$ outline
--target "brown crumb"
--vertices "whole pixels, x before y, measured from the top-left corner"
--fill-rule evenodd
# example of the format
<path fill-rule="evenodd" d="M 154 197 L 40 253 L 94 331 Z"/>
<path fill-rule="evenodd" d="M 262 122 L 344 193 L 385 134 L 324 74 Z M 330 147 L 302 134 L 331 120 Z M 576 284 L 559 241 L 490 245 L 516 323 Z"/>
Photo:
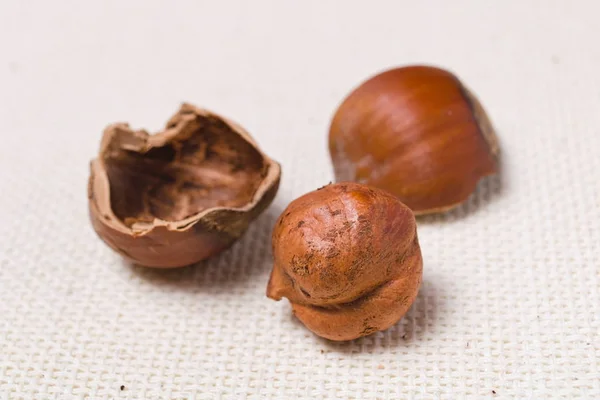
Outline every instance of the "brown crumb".
<path fill-rule="evenodd" d="M 322 355 L 324 352 L 324 350 L 322 349 L 320 351 Z"/>
<path fill-rule="evenodd" d="M 496 392 L 495 389 L 494 391 L 493 389 L 492 392 L 495 396 Z"/>
<path fill-rule="evenodd" d="M 122 392 L 125 388 L 125 386 L 123 385 L 122 386 L 121 384 L 120 389 Z"/>
<path fill-rule="evenodd" d="M 406 334 L 403 334 L 402 337 L 403 340 L 406 340 L 407 336 Z"/>
<path fill-rule="evenodd" d="M 332 184 L 332 181 L 329 182 L 329 183 L 318 188 L 317 191 L 320 190 L 321 190 L 328 186 Z"/>

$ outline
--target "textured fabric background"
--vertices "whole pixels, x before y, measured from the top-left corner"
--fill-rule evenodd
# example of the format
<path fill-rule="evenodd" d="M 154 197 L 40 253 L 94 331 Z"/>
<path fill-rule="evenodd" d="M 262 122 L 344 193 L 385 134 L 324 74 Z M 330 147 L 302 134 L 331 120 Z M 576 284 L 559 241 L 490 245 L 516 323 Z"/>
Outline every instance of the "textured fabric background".
<path fill-rule="evenodd" d="M 30 1 L 4 0 L 0 6 L 0 399 L 322 399 L 600 399 L 600 4 L 596 1 L 314 1 Z M 478 94 L 497 127 L 503 151 L 502 176 L 487 181 L 467 204 L 450 214 L 419 219 L 419 231 L 425 263 L 424 284 L 410 313 L 391 330 L 339 345 L 317 338 L 291 317 L 289 304 L 269 300 L 263 295 L 271 265 L 270 230 L 278 214 L 294 198 L 333 179 L 326 147 L 326 131 L 335 107 L 354 85 L 383 68 L 412 63 L 437 64 L 453 70 Z M 87 163 L 97 151 L 102 128 L 110 122 L 129 121 L 136 128 L 159 129 L 183 100 L 226 114 L 250 130 L 266 152 L 283 164 L 283 183 L 274 204 L 233 248 L 208 263 L 166 272 L 129 266 L 97 239 L 88 222 L 86 198 Z"/>

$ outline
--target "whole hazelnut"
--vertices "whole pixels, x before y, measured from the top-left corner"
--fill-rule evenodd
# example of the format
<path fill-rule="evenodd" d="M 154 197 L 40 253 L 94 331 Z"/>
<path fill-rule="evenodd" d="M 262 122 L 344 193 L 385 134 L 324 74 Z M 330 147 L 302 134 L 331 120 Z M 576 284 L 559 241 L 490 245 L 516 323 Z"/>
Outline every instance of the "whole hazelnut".
<path fill-rule="evenodd" d="M 246 131 L 236 124 L 206 110 L 185 103 L 167 124 L 165 130 L 150 136 L 145 130 L 134 131 L 126 124 L 113 124 L 105 129 L 98 157 L 92 161 L 88 190 L 90 216 L 94 229 L 102 240 L 129 261 L 151 267 L 175 267 L 188 265 L 210 257 L 225 249 L 244 233 L 250 222 L 270 204 L 277 192 L 280 176 L 280 165 L 265 155 Z"/>
<path fill-rule="evenodd" d="M 267 296 L 276 300 L 287 297 L 296 317 L 317 335 L 333 340 L 350 340 L 389 328 L 405 314 L 415 299 L 422 279 L 422 260 L 413 212 L 395 197 L 384 191 L 354 183 L 341 183 L 330 185 L 302 196 L 289 204 L 276 223 L 272 238 L 274 264 L 267 290 Z"/>
<path fill-rule="evenodd" d="M 423 66 L 410 66 L 386 71 L 371 78 L 356 88 L 341 104 L 334 115 L 329 132 L 329 147 L 337 181 L 354 181 L 384 189 L 394 194 L 417 214 L 422 214 L 445 211 L 454 207 L 465 201 L 474 190 L 479 180 L 483 177 L 497 172 L 498 143 L 489 120 L 480 103 L 452 73 L 438 68 Z"/>

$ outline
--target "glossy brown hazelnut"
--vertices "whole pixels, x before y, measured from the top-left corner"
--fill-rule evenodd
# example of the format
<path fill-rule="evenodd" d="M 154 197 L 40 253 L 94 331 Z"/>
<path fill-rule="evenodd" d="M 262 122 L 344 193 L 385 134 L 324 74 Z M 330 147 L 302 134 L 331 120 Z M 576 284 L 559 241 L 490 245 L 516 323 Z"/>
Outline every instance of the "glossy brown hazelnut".
<path fill-rule="evenodd" d="M 487 115 L 478 101 L 452 73 L 438 68 L 423 66 L 410 66 L 386 71 L 371 78 L 356 88 L 341 104 L 334 115 L 329 132 L 329 147 L 337 181 L 353 181 L 374 186 L 391 192 L 417 214 L 424 214 L 449 210 L 465 201 L 474 190 L 480 179 L 497 172 L 498 143 Z"/>
<path fill-rule="evenodd" d="M 98 157 L 92 161 L 88 192 L 90 217 L 94 228 L 101 239 L 129 261 L 151 267 L 176 267 L 188 265 L 215 255 L 229 246 L 244 233 L 250 222 L 270 204 L 277 192 L 280 176 L 280 165 L 262 152 L 247 132 L 238 125 L 209 111 L 186 104 L 170 119 L 163 131 L 150 135 L 144 130 L 133 130 L 125 123 L 109 125 L 104 132 Z"/>
<path fill-rule="evenodd" d="M 381 190 L 354 183 L 339 183 L 329 185 L 300 197 L 289 204 L 276 223 L 272 237 L 274 264 L 267 290 L 267 296 L 276 300 L 286 297 L 290 301 L 294 314 L 309 329 L 320 336 L 337 341 L 350 340 L 389 328 L 405 314 L 417 296 L 422 278 L 422 259 L 417 236 L 415 219 L 412 211 L 391 194 Z"/>

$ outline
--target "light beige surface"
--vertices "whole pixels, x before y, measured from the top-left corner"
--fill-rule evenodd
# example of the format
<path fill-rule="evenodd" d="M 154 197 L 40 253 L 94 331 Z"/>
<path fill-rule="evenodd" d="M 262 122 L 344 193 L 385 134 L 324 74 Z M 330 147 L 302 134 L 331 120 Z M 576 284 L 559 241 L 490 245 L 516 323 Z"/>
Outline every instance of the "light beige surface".
<path fill-rule="evenodd" d="M 0 399 L 226 399 L 293 398 L 512 399 L 600 399 L 600 135 L 600 7 L 596 1 L 391 1 L 387 2 L 279 1 L 99 1 L 1 1 L 0 7 Z M 411 63 L 430 63 L 453 69 L 482 100 L 498 130 L 503 154 L 503 175 L 486 183 L 467 205 L 447 215 L 420 219 L 419 230 L 424 258 L 424 284 L 412 310 L 395 328 L 349 344 L 334 344 L 318 339 L 292 318 L 288 303 L 269 301 L 264 294 L 270 267 L 270 228 L 279 212 L 294 198 L 333 179 L 325 143 L 329 119 L 338 103 L 355 84 L 383 68 Z M 164 273 L 126 265 L 96 238 L 88 222 L 86 200 L 87 164 L 97 150 L 102 129 L 110 122 L 129 120 L 135 127 L 158 129 L 184 100 L 215 110 L 247 127 L 267 153 L 283 164 L 283 184 L 274 204 L 230 251 L 206 264 Z"/>

